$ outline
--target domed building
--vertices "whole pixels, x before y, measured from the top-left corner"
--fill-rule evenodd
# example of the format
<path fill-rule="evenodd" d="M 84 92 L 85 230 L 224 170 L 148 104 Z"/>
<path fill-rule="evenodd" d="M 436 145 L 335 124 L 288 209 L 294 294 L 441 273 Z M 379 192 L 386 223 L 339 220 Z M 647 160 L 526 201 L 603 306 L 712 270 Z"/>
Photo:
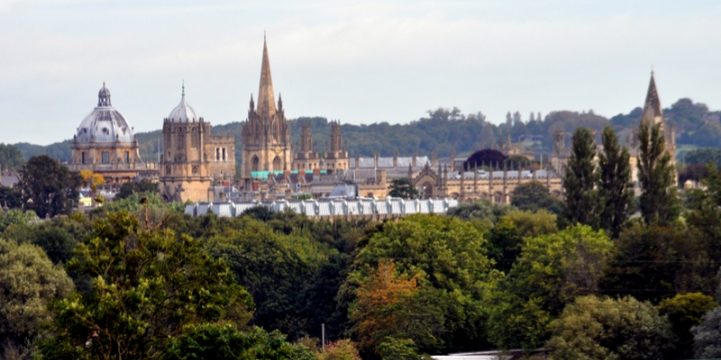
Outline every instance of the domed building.
<path fill-rule="evenodd" d="M 104 176 L 107 185 L 114 186 L 133 180 L 138 177 L 140 169 L 143 168 L 139 155 L 137 142 L 132 129 L 120 112 L 112 106 L 110 92 L 104 82 L 102 87 L 99 91 L 97 105 L 92 112 L 82 120 L 73 138 L 70 169 L 75 171 L 90 170 Z"/>
<path fill-rule="evenodd" d="M 233 136 L 213 136 L 211 124 L 198 114 L 186 100 L 185 93 L 184 85 L 180 102 L 163 121 L 163 148 L 160 163 L 160 189 L 165 198 L 169 200 L 186 201 L 211 201 L 216 200 L 212 186 L 233 178 L 235 174 L 235 140 Z"/>

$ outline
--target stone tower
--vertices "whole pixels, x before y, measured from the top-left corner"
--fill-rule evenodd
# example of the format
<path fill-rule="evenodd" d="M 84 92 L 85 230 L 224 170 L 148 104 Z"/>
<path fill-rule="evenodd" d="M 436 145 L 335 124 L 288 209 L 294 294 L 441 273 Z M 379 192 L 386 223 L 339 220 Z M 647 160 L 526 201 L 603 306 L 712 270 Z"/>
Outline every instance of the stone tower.
<path fill-rule="evenodd" d="M 252 94 L 247 119 L 243 126 L 242 135 L 243 150 L 242 155 L 242 170 L 241 175 L 243 179 L 248 180 L 254 177 L 263 177 L 262 173 L 271 172 L 275 173 L 288 171 L 292 169 L 291 132 L 284 114 L 283 104 L 280 95 L 276 106 L 270 68 L 267 44 L 264 38 L 260 81 L 257 106 L 254 103 Z"/>
<path fill-rule="evenodd" d="M 300 149 L 295 156 L 294 169 L 296 170 L 309 172 L 319 168 L 320 163 L 319 154 L 314 151 L 312 133 L 310 123 L 306 121 L 302 126 L 302 130 L 300 140 Z"/>
<path fill-rule="evenodd" d="M 163 150 L 160 163 L 160 191 L 168 200 L 185 201 L 211 201 L 216 200 L 211 186 L 218 181 L 231 179 L 235 174 L 235 144 L 233 136 L 213 136 L 211 124 L 205 120 L 187 103 L 184 85 L 180 102 L 163 121 Z"/>
<path fill-rule="evenodd" d="M 339 121 L 331 121 L 330 140 L 328 150 L 324 157 L 326 169 L 330 172 L 344 171 L 344 170 L 348 169 L 348 152 L 342 149 L 342 141 L 341 126 Z"/>

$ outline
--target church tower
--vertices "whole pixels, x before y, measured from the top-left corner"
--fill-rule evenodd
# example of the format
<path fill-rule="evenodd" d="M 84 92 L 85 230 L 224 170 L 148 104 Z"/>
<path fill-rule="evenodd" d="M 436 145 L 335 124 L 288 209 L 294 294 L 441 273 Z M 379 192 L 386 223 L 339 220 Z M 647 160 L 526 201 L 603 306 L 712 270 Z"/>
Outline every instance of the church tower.
<path fill-rule="evenodd" d="M 251 95 L 247 121 L 243 124 L 242 135 L 243 148 L 242 153 L 242 170 L 241 175 L 243 179 L 248 180 L 254 177 L 262 177 L 270 172 L 277 173 L 292 170 L 291 133 L 284 114 L 283 104 L 280 95 L 276 106 L 273 87 L 266 40 L 264 39 L 260 80 L 257 107 Z"/>
<path fill-rule="evenodd" d="M 664 120 L 655 80 L 654 73 L 652 72 L 644 106 L 643 114 L 641 120 L 642 123 L 647 123 L 653 125 L 659 124 L 661 132 L 664 134 L 665 150 L 670 155 L 672 164 L 675 165 L 676 151 L 675 132 L 672 127 L 667 127 Z"/>
<path fill-rule="evenodd" d="M 349 166 L 348 155 L 347 151 L 343 150 L 342 145 L 341 125 L 339 121 L 331 121 L 330 126 L 330 139 L 328 151 L 326 153 L 324 159 L 327 170 L 331 173 L 347 170 Z"/>
<path fill-rule="evenodd" d="M 305 121 L 302 126 L 300 141 L 300 150 L 296 153 L 295 157 L 294 170 L 305 171 L 312 171 L 319 168 L 320 163 L 319 154 L 314 151 L 312 133 L 311 127 L 309 122 Z"/>

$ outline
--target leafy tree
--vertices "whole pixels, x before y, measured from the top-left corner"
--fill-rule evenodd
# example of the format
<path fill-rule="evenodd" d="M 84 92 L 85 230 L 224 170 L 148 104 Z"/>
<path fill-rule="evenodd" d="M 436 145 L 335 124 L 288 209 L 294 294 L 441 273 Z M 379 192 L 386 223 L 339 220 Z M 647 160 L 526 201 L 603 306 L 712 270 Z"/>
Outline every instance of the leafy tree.
<path fill-rule="evenodd" d="M 410 339 L 399 339 L 392 337 L 387 337 L 378 347 L 378 351 L 382 360 L 418 360 L 420 357 L 416 350 L 414 341 Z"/>
<path fill-rule="evenodd" d="M 715 268 L 710 268 L 706 253 L 701 244 L 686 228 L 653 225 L 649 226 L 636 222 L 622 232 L 617 242 L 617 250 L 605 274 L 602 287 L 605 293 L 611 295 L 630 295 L 640 300 L 650 300 L 655 302 L 680 292 L 702 291 L 712 293 L 713 287 Z"/>
<path fill-rule="evenodd" d="M 17 349 L 21 348 L 25 345 L 32 343 L 46 321 L 50 320 L 50 312 L 47 306 L 52 302 L 67 295 L 73 290 L 73 283 L 62 268 L 53 264 L 39 247 L 29 244 L 18 244 L 13 241 L 0 239 L 0 290 L 0 339 Z M 5 358 L 1 351 L 0 357 Z"/>
<path fill-rule="evenodd" d="M 8 227 L 15 224 L 19 224 L 24 225 L 37 223 L 40 220 L 34 212 L 30 211 L 13 210 L 3 211 L 0 210 L 0 233 L 4 232 Z"/>
<path fill-rule="evenodd" d="M 693 356 L 693 336 L 690 331 L 692 327 L 700 324 L 704 314 L 714 309 L 717 305 L 713 297 L 700 293 L 684 293 L 678 294 L 671 298 L 664 299 L 658 306 L 659 312 L 663 315 L 667 316 L 671 324 L 675 338 L 674 343 L 675 347 L 671 357 L 679 359 L 684 358 L 689 358 Z"/>
<path fill-rule="evenodd" d="M 628 150 L 620 146 L 614 130 L 610 127 L 606 127 L 603 132 L 602 137 L 603 150 L 599 155 L 598 177 L 599 181 L 598 191 L 600 208 L 599 216 L 601 228 L 605 229 L 613 238 L 618 238 L 622 227 L 630 215 L 633 198 L 633 187 L 631 181 L 631 175 Z"/>
<path fill-rule="evenodd" d="M 204 323 L 197 325 L 191 325 L 186 328 L 183 334 L 172 340 L 164 359 L 173 360 L 207 359 L 228 360 L 272 359 L 277 360 L 311 360 L 315 359 L 312 353 L 304 347 L 287 342 L 282 334 L 276 331 L 269 333 L 257 326 L 245 331 L 240 331 L 231 324 L 213 323 Z"/>
<path fill-rule="evenodd" d="M 22 195 L 17 187 L 7 187 L 0 185 L 0 208 L 7 208 L 12 209 L 21 208 L 23 204 L 22 199 Z"/>
<path fill-rule="evenodd" d="M 625 297 L 620 299 L 600 298 L 593 296 L 584 296 L 578 298 L 564 309 L 560 317 L 552 322 L 550 326 L 553 337 L 545 344 L 551 351 L 549 358 L 554 360 L 571 359 L 668 359 L 672 335 L 669 322 L 650 304 L 638 301 L 631 297 Z"/>
<path fill-rule="evenodd" d="M 341 339 L 330 344 L 326 346 L 325 352 L 320 352 L 316 354 L 316 360 L 362 360 L 353 342 L 347 339 Z"/>
<path fill-rule="evenodd" d="M 30 221 L 22 223 L 18 223 L 8 226 L 4 234 L 6 238 L 15 240 L 20 243 L 31 243 L 42 248 L 50 259 L 55 263 L 66 263 L 72 255 L 75 246 L 79 240 L 84 238 L 89 234 L 91 226 L 88 218 L 79 213 L 75 213 L 68 217 L 56 217 L 49 221 Z M 32 217 L 37 218 L 33 213 Z"/>
<path fill-rule="evenodd" d="M 398 179 L 393 179 L 391 183 L 390 188 L 389 196 L 402 198 L 407 199 L 413 199 L 417 198 L 419 194 L 417 189 L 413 185 L 409 178 L 400 178 Z"/>
<path fill-rule="evenodd" d="M 547 210 L 556 214 L 560 214 L 562 205 L 560 201 L 550 194 L 549 190 L 545 185 L 538 181 L 533 181 L 516 186 L 511 195 L 511 205 L 516 207 L 522 210 L 535 211 L 542 209 Z"/>
<path fill-rule="evenodd" d="M 548 322 L 561 311 L 563 307 L 577 296 L 597 292 L 599 288 L 599 282 L 613 249 L 613 244 L 602 231 L 596 231 L 585 225 L 575 225 L 556 233 L 525 238 L 521 253 L 507 277 L 499 286 L 499 290 L 493 296 L 488 334 L 496 345 L 505 348 L 537 348 L 546 339 Z"/>
<path fill-rule="evenodd" d="M 471 224 L 452 217 L 417 215 L 407 217 L 399 221 L 385 223 L 380 231 L 373 234 L 366 245 L 358 251 L 346 281 L 338 295 L 341 300 L 346 297 L 355 298 L 355 290 L 364 284 L 381 262 L 390 260 L 394 263 L 398 276 L 412 278 L 417 275 L 418 290 L 414 304 L 419 308 L 418 313 L 437 314 L 442 318 L 430 328 L 418 330 L 432 332 L 433 337 L 397 336 L 414 339 L 419 351 L 439 350 L 447 348 L 458 349 L 476 348 L 485 340 L 483 323 L 486 315 L 483 299 L 489 283 L 494 277 L 491 271 L 491 263 L 486 254 L 483 234 Z M 411 318 L 407 320 L 420 321 L 424 325 L 423 319 Z M 426 339 L 439 339 L 437 343 Z M 408 311 L 402 308 L 395 307 L 399 311 Z"/>
<path fill-rule="evenodd" d="M 497 268 L 507 273 L 520 253 L 524 238 L 543 235 L 553 233 L 557 231 L 555 215 L 542 210 L 534 213 L 526 211 L 511 210 L 500 218 L 488 234 L 489 246 L 489 255 L 494 260 Z"/>
<path fill-rule="evenodd" d="M 39 217 L 54 216 L 60 214 L 66 214 L 76 207 L 78 200 L 78 189 L 82 181 L 78 174 L 70 171 L 64 166 L 47 156 L 38 156 L 30 159 L 20 171 L 20 181 L 18 186 L 23 195 L 23 202 L 27 208 L 34 211 Z"/>
<path fill-rule="evenodd" d="M 704 315 L 699 325 L 692 327 L 691 332 L 693 333 L 694 345 L 694 353 L 697 358 L 701 358 L 708 359 L 721 357 L 721 307 L 717 307 Z"/>
<path fill-rule="evenodd" d="M 206 322 L 227 321 L 238 326 L 244 326 L 251 316 L 252 301 L 247 291 L 234 283 L 233 275 L 224 262 L 213 258 L 203 251 L 202 243 L 185 235 L 176 236 L 172 231 L 141 227 L 137 219 L 128 213 L 119 212 L 100 219 L 93 225 L 93 234 L 76 246 L 75 255 L 67 264 L 82 291 L 60 301 L 54 309 L 53 335 L 42 346 L 43 355 L 50 359 L 71 357 L 78 359 L 141 358 L 158 357 L 165 352 L 171 339 L 182 334 L 186 325 Z"/>
<path fill-rule="evenodd" d="M 159 193 L 159 188 L 157 183 L 146 179 L 142 179 L 144 180 L 127 182 L 121 185 L 119 190 L 114 199 L 124 199 L 129 197 L 133 194 L 140 193 Z"/>
<path fill-rule="evenodd" d="M 596 181 L 596 175 L 594 162 L 595 150 L 593 135 L 589 129 L 583 128 L 578 128 L 573 135 L 573 143 L 572 152 L 567 164 L 563 181 L 563 186 L 565 193 L 565 215 L 571 224 L 578 223 L 595 226 L 597 222 L 596 201 L 596 195 L 594 188 Z"/>
<path fill-rule="evenodd" d="M 647 122 L 641 122 L 638 137 L 639 141 L 638 176 L 642 191 L 640 198 L 640 206 L 642 217 L 647 224 L 654 224 L 667 225 L 674 221 L 678 214 L 678 203 L 674 186 L 674 171 L 671 157 L 665 149 L 664 136 L 659 124 L 652 125 Z"/>

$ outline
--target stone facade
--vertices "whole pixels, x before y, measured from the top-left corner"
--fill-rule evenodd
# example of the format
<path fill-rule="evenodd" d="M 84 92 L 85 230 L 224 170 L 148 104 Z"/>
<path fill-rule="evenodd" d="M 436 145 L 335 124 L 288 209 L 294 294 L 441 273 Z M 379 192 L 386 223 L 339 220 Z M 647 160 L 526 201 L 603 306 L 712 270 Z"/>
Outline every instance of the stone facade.
<path fill-rule="evenodd" d="M 160 179 L 161 191 L 165 198 L 182 201 L 214 201 L 212 186 L 216 183 L 231 180 L 235 174 L 235 144 L 233 136 L 213 136 L 211 124 L 198 115 L 185 100 L 185 93 L 184 88 L 180 104 L 164 119 L 163 128 L 163 151 L 160 164 Z"/>

